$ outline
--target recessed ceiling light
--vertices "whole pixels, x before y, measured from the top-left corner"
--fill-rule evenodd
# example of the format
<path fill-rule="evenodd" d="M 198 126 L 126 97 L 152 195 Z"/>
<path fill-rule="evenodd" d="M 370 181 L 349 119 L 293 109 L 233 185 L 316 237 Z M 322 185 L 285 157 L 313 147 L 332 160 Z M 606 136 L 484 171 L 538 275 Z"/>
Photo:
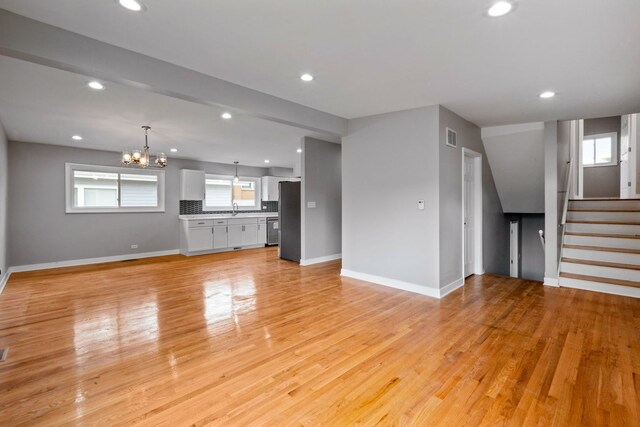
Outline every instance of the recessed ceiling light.
<path fill-rule="evenodd" d="M 73 135 L 72 138 L 74 140 L 79 141 L 83 139 L 82 136 L 78 135 Z"/>
<path fill-rule="evenodd" d="M 221 115 L 221 119 L 222 118 L 226 120 L 228 120 L 232 118 L 232 115 L 230 113 L 226 112 L 225 112 Z"/>
<path fill-rule="evenodd" d="M 314 80 L 314 76 L 310 74 L 306 73 L 304 75 L 303 73 L 300 77 L 301 80 L 306 82 L 310 82 Z"/>
<path fill-rule="evenodd" d="M 264 160 L 264 163 L 270 163 L 270 160 Z"/>
<path fill-rule="evenodd" d="M 119 0 L 119 4 L 129 10 L 137 12 L 145 10 L 143 5 L 140 1 L 136 0 Z"/>
<path fill-rule="evenodd" d="M 170 151 L 176 153 L 174 152 L 178 152 L 179 151 L 175 148 L 171 148 Z"/>
<path fill-rule="evenodd" d="M 300 148 L 298 148 L 297 151 L 297 153 L 302 153 L 302 149 Z"/>
<path fill-rule="evenodd" d="M 545 91 L 538 96 L 541 98 L 546 99 L 554 97 L 556 94 L 555 92 L 551 91 Z"/>
<path fill-rule="evenodd" d="M 104 89 L 104 85 L 97 81 L 92 81 L 88 83 L 88 85 L 89 87 L 96 90 L 102 90 Z"/>
<path fill-rule="evenodd" d="M 512 10 L 513 6 L 510 2 L 504 1 L 498 1 L 490 7 L 488 11 L 488 15 L 492 17 L 499 17 L 507 14 Z"/>

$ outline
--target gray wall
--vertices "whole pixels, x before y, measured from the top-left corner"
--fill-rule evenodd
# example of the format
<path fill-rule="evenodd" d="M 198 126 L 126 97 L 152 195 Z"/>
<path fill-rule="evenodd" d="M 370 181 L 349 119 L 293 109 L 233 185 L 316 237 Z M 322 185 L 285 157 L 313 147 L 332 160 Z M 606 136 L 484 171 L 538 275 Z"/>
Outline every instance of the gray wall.
<path fill-rule="evenodd" d="M 463 277 L 462 266 L 463 253 L 462 246 L 462 146 L 482 154 L 483 223 L 483 260 L 485 271 L 500 274 L 509 274 L 509 223 L 503 212 L 481 136 L 480 128 L 443 107 L 439 107 L 439 216 L 440 287 L 445 286 Z M 458 149 L 446 146 L 446 130 L 447 126 L 457 132 Z"/>
<path fill-rule="evenodd" d="M 303 150 L 302 173 L 302 249 L 301 258 L 305 260 L 335 255 L 339 255 L 342 251 L 342 216 L 341 145 L 308 137 L 304 137 L 302 145 Z M 307 202 L 316 202 L 316 208 L 307 208 Z"/>
<path fill-rule="evenodd" d="M 222 164 L 170 158 L 166 173 L 166 209 L 164 213 L 65 214 L 65 162 L 100 165 L 119 166 L 119 153 L 11 141 L 9 145 L 9 179 L 12 184 L 9 189 L 9 265 L 14 266 L 88 258 L 111 256 L 178 249 L 179 245 L 179 169 L 201 169 L 211 173 L 233 175 L 235 166 Z M 268 168 L 241 167 L 239 173 L 246 176 L 268 176 Z M 138 250 L 130 250 L 130 244 L 139 244 Z M 2 150 L 0 144 L 0 163 L 2 158 Z"/>
<path fill-rule="evenodd" d="M 378 276 L 436 289 L 439 287 L 439 260 L 438 227 L 439 222 L 438 191 L 439 170 L 438 153 L 438 106 L 422 108 L 349 120 L 349 135 L 343 139 L 342 151 L 343 195 L 343 269 Z M 420 199 L 427 201 L 425 210 L 418 210 L 416 202 Z"/>
<path fill-rule="evenodd" d="M 8 255 L 8 181 L 9 177 L 8 170 L 8 142 L 2 125 L 0 122 L 0 283 L 5 275 L 9 266 Z"/>
<path fill-rule="evenodd" d="M 521 249 L 520 277 L 532 280 L 543 281 L 544 277 L 545 263 L 543 246 L 540 241 L 538 230 L 544 230 L 545 218 L 544 214 L 523 214 L 521 218 L 520 228 L 521 232 L 520 241 Z"/>
<path fill-rule="evenodd" d="M 558 199 L 562 197 L 559 192 L 558 169 L 559 169 L 558 156 L 558 121 L 545 121 L 544 138 L 545 162 L 545 269 L 545 277 L 550 279 L 549 285 L 557 279 L 558 257 L 557 259 L 559 241 L 558 237 L 559 221 L 558 212 L 559 206 Z"/>
<path fill-rule="evenodd" d="M 619 164 L 612 166 L 604 166 L 587 168 L 583 168 L 583 197 L 619 197 L 620 193 L 620 169 Z M 605 133 L 613 132 L 617 132 L 617 153 L 619 160 L 620 152 L 621 124 L 621 116 L 613 116 L 604 118 L 588 119 L 584 120 L 584 137 Z"/>

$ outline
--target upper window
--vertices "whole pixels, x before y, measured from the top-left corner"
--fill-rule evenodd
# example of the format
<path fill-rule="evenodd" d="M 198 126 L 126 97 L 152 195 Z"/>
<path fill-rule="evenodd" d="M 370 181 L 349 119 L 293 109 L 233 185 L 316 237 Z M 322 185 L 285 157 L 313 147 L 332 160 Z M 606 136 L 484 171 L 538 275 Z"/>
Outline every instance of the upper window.
<path fill-rule="evenodd" d="M 233 182 L 233 177 L 229 176 L 211 175 L 206 175 L 206 187 L 205 210 L 232 210 L 235 203 L 239 210 L 254 210 L 259 209 L 260 201 L 260 178 L 249 178 L 243 177 L 236 183 Z"/>
<path fill-rule="evenodd" d="M 614 132 L 605 134 L 585 136 L 582 143 L 582 165 L 588 167 L 617 165 L 617 133 Z"/>
<path fill-rule="evenodd" d="M 126 168 L 72 164 L 66 163 L 66 213 L 128 212 L 164 212 L 164 171 L 150 170 L 138 170 Z"/>

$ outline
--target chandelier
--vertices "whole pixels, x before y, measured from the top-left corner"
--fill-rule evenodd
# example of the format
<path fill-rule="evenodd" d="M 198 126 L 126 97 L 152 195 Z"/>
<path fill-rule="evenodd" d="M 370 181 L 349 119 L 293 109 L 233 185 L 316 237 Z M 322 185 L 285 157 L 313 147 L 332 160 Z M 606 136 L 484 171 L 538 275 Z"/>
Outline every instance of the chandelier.
<path fill-rule="evenodd" d="M 133 165 L 142 168 L 146 168 L 150 167 L 150 155 L 148 143 L 148 132 L 151 128 L 150 126 L 146 125 L 141 128 L 144 129 L 145 141 L 144 147 L 141 150 L 137 149 L 130 151 L 123 151 L 121 162 L 125 165 Z M 157 154 L 155 162 L 156 167 L 163 168 L 167 166 L 168 161 L 166 154 L 161 152 Z"/>

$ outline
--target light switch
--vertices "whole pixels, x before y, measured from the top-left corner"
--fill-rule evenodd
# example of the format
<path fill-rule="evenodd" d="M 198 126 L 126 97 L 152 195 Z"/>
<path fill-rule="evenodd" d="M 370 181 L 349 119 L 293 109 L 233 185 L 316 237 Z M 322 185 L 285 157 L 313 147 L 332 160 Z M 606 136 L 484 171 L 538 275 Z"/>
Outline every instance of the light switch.
<path fill-rule="evenodd" d="M 310 201 L 308 202 L 307 203 L 307 208 L 311 209 L 316 208 L 316 202 L 314 201 Z"/>
<path fill-rule="evenodd" d="M 425 208 L 425 201 L 423 200 L 418 200 L 418 209 L 420 210 L 424 210 Z"/>

